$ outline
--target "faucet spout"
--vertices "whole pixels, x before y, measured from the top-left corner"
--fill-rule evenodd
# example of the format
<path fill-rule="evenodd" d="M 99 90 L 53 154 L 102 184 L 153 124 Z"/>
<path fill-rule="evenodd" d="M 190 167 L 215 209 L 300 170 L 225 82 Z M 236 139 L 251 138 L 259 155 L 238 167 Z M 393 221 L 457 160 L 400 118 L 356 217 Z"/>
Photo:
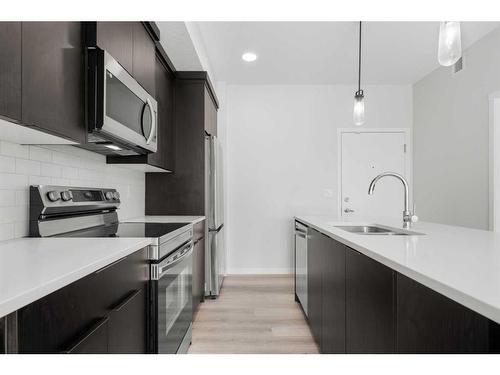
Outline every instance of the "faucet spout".
<path fill-rule="evenodd" d="M 371 182 L 369 186 L 368 193 L 370 195 L 372 195 L 374 191 L 376 183 L 382 178 L 387 176 L 395 178 L 402 182 L 404 189 L 404 201 L 403 222 L 403 228 L 409 229 L 412 222 L 419 220 L 415 215 L 410 212 L 409 207 L 409 189 L 408 184 L 405 178 L 401 175 L 397 173 L 393 172 L 384 172 L 375 177 Z"/>

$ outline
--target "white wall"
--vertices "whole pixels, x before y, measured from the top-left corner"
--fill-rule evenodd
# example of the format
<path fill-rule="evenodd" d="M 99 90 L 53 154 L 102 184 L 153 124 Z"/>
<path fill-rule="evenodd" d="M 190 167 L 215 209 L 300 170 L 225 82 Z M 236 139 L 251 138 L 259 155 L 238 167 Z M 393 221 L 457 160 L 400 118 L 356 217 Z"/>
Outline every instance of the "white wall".
<path fill-rule="evenodd" d="M 120 220 L 144 215 L 145 195 L 145 181 L 143 172 L 134 171 L 107 164 L 104 156 L 70 146 L 24 146 L 0 140 L 0 240 L 4 240 L 28 236 L 29 204 L 29 185 L 36 184 L 42 184 L 65 185 L 87 187 L 105 187 L 116 188 L 120 192 L 122 201 L 119 211 Z"/>
<path fill-rule="evenodd" d="M 413 88 L 414 110 L 414 184 L 418 215 L 423 220 L 484 229 L 488 229 L 489 207 L 488 181 L 489 177 L 489 118 L 488 95 L 500 89 L 500 29 L 497 29 L 468 48 L 464 53 L 465 69 L 457 74 L 453 75 L 450 68 L 440 68 L 434 71 L 415 84 Z"/>
<path fill-rule="evenodd" d="M 300 85 L 269 86 L 261 85 L 227 85 L 225 99 L 227 122 L 227 202 L 228 214 L 226 218 L 228 258 L 228 273 L 286 273 L 291 271 L 293 250 L 292 241 L 292 217 L 298 214 L 337 214 L 337 128 L 351 128 L 354 86 Z M 365 88 L 367 117 L 366 127 L 381 128 L 411 128 L 412 118 L 412 97 L 411 86 L 369 86 Z M 323 197 L 324 188 L 333 190 L 333 198 Z"/>

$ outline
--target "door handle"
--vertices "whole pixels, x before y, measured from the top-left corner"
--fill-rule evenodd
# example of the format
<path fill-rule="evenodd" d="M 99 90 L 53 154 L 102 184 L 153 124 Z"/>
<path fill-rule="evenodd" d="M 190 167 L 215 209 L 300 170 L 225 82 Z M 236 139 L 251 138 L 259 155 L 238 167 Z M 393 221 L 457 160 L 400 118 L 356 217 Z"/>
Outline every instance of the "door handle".
<path fill-rule="evenodd" d="M 344 211 L 344 213 L 350 213 L 355 212 L 355 211 L 349 208 L 345 208 Z"/>

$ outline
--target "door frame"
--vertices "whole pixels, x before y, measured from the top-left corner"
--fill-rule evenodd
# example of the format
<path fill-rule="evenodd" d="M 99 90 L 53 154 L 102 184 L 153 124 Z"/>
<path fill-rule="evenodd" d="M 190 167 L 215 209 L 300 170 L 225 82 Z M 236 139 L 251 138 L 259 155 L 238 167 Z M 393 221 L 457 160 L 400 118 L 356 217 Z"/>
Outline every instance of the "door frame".
<path fill-rule="evenodd" d="M 412 128 L 354 128 L 341 128 L 337 129 L 338 161 L 338 187 L 337 210 L 339 219 L 343 221 L 342 208 L 342 134 L 347 133 L 402 133 L 405 138 L 406 149 L 405 166 L 405 176 L 408 182 L 409 188 L 410 202 L 413 202 L 413 151 Z"/>
<path fill-rule="evenodd" d="M 500 220 L 496 218 L 500 213 L 500 203 L 499 194 L 495 194 L 495 190 L 500 187 L 500 171 L 498 170 L 500 165 L 500 129 L 495 129 L 495 113 L 494 106 L 496 101 L 500 99 L 500 91 L 496 91 L 488 95 L 489 115 L 489 208 L 489 230 L 491 231 L 500 232 Z"/>

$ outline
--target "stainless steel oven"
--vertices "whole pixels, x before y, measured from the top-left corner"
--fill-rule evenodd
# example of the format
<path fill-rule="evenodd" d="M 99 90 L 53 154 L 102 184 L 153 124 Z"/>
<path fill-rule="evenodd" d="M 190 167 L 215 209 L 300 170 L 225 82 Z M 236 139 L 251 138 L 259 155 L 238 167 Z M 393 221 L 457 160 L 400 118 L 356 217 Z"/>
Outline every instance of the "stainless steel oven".
<path fill-rule="evenodd" d="M 191 341 L 192 305 L 192 262 L 193 242 L 189 241 L 159 262 L 151 264 L 151 293 L 153 325 L 151 334 L 152 340 L 153 352 L 164 354 L 186 353 Z"/>
<path fill-rule="evenodd" d="M 157 146 L 157 103 L 154 97 L 149 93 L 106 51 L 96 48 L 87 50 L 87 76 L 86 83 L 87 97 L 86 106 L 88 130 L 87 147 L 95 151 L 109 155 L 135 155 L 156 152 Z"/>

